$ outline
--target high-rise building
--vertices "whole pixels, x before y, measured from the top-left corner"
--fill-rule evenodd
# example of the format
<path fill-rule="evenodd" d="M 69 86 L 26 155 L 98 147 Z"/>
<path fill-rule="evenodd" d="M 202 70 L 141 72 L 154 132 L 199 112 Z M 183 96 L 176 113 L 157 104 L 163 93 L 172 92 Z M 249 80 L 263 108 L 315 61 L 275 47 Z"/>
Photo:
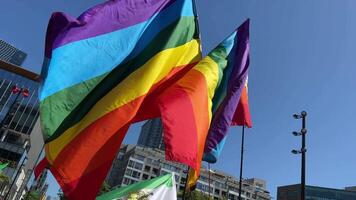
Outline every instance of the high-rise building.
<path fill-rule="evenodd" d="M 348 191 L 352 191 L 356 192 L 356 186 L 351 186 L 349 187 L 345 187 L 345 190 Z"/>
<path fill-rule="evenodd" d="M 0 60 L 0 163 L 9 163 L 7 167 L 2 172 L 9 177 L 10 184 L 14 179 L 22 179 L 27 175 L 22 175 L 23 169 L 29 156 L 28 155 L 30 147 L 38 144 L 30 144 L 30 138 L 31 132 L 39 116 L 39 108 L 37 95 L 37 91 L 39 86 L 38 77 L 39 75 L 4 61 Z M 8 190 L 8 184 L 0 184 L 0 196 L 5 195 Z M 14 196 L 19 186 L 16 184 L 11 188 L 12 198 Z"/>
<path fill-rule="evenodd" d="M 346 188 L 347 189 L 337 189 L 321 187 L 313 186 L 306 186 L 305 193 L 306 197 L 304 198 L 307 200 L 356 200 L 356 192 Z M 294 185 L 280 186 L 277 190 L 277 200 L 300 200 L 301 198 L 301 186 L 300 184 L 296 184 Z"/>
<path fill-rule="evenodd" d="M 137 145 L 144 147 L 156 148 L 164 150 L 163 131 L 163 126 L 161 121 L 160 118 L 156 118 L 151 120 L 146 121 L 144 125 L 142 127 L 140 135 L 138 140 Z"/>
<path fill-rule="evenodd" d="M 165 160 L 164 150 L 156 149 L 130 145 L 122 145 L 109 173 L 106 180 L 112 186 L 118 186 L 118 187 L 132 184 L 144 180 L 149 179 L 169 173 L 174 173 L 176 182 L 177 191 L 181 191 L 184 189 L 187 175 L 187 167 L 182 164 Z M 209 170 L 203 167 L 201 170 L 200 178 L 197 184 L 196 190 L 209 196 L 209 184 L 210 186 L 210 194 L 213 199 L 224 199 L 228 196 L 230 200 L 237 200 L 239 184 L 238 180 L 234 177 L 218 170 Z M 266 188 L 266 182 L 260 179 L 254 179 L 247 179 L 243 181 L 242 194 L 242 200 L 253 200 L 257 199 L 262 200 L 269 200 L 272 198 Z"/>
<path fill-rule="evenodd" d="M 27 54 L 15 47 L 8 43 L 3 40 L 0 39 L 0 60 L 19 66 L 22 65 L 23 62 L 27 56 Z"/>

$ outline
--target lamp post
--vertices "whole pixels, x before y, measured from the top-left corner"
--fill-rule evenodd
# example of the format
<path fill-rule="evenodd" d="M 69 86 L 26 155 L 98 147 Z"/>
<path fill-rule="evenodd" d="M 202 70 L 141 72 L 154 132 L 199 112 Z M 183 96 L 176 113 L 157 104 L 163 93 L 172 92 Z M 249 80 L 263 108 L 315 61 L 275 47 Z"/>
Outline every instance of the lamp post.
<path fill-rule="evenodd" d="M 299 114 L 295 114 L 292 116 L 296 119 L 302 119 L 302 128 L 300 132 L 293 131 L 295 132 L 291 133 L 295 136 L 302 136 L 302 146 L 300 150 L 297 150 L 293 149 L 292 152 L 294 154 L 302 154 L 301 163 L 301 200 L 305 200 L 305 159 L 307 148 L 306 150 L 305 143 L 307 130 L 306 127 L 306 119 L 307 113 L 306 111 L 302 111 L 300 115 Z"/>

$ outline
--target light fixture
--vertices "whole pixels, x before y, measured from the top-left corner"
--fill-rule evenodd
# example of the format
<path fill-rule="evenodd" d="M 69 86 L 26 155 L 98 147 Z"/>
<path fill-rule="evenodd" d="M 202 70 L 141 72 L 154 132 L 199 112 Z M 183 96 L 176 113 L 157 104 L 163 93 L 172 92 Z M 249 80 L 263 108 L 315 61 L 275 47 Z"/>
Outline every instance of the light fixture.
<path fill-rule="evenodd" d="M 293 116 L 295 119 L 299 119 L 303 117 L 302 116 L 297 114 L 293 114 Z"/>
<path fill-rule="evenodd" d="M 300 154 L 302 152 L 294 149 L 291 151 L 293 154 Z"/>
<path fill-rule="evenodd" d="M 295 136 L 298 136 L 303 135 L 301 134 L 303 133 L 294 131 L 291 133 Z"/>

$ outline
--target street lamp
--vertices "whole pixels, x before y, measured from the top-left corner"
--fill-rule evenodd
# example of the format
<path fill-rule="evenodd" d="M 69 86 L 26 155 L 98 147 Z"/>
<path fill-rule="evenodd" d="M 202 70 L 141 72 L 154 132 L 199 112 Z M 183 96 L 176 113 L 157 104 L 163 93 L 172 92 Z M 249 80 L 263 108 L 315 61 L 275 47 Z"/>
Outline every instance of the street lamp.
<path fill-rule="evenodd" d="M 307 113 L 306 111 L 302 111 L 301 114 L 295 114 L 292 116 L 296 119 L 302 119 L 302 128 L 300 132 L 293 131 L 292 134 L 295 136 L 302 136 L 302 146 L 300 150 L 296 150 L 294 148 L 291 152 L 294 154 L 302 154 L 301 163 L 301 200 L 305 200 L 305 159 L 307 148 L 306 150 L 305 143 L 307 130 L 305 126 Z"/>

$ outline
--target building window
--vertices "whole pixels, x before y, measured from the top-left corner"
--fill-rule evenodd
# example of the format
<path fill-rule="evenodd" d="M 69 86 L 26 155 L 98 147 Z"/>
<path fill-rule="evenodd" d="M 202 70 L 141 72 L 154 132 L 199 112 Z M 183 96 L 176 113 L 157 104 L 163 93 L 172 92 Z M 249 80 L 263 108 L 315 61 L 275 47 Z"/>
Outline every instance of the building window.
<path fill-rule="evenodd" d="M 142 170 L 143 166 L 143 164 L 141 163 L 130 160 L 129 161 L 128 166 L 139 170 Z"/>
<path fill-rule="evenodd" d="M 215 192 L 214 190 L 215 195 L 220 195 L 220 190 L 219 189 L 215 189 Z"/>
<path fill-rule="evenodd" d="M 141 155 L 135 154 L 137 155 L 132 156 L 135 158 L 141 161 L 144 161 L 145 157 Z"/>
<path fill-rule="evenodd" d="M 149 172 L 151 169 L 151 167 L 149 166 L 145 166 L 144 169 L 145 172 Z"/>
<path fill-rule="evenodd" d="M 147 180 L 149 177 L 149 175 L 145 174 L 143 174 L 142 178 L 143 180 Z"/>
<path fill-rule="evenodd" d="M 126 169 L 125 174 L 126 175 L 131 176 L 133 171 L 134 170 L 128 169 Z"/>
<path fill-rule="evenodd" d="M 158 175 L 159 170 L 157 168 L 153 168 L 152 170 L 155 175 Z"/>
<path fill-rule="evenodd" d="M 136 172 L 138 171 L 133 171 L 132 173 L 132 177 L 139 179 L 141 174 L 142 173 Z"/>
<path fill-rule="evenodd" d="M 126 178 L 123 179 L 123 184 L 128 185 L 130 184 L 130 179 Z"/>
<path fill-rule="evenodd" d="M 140 170 L 142 170 L 143 166 L 143 164 L 141 163 L 136 162 L 134 168 Z"/>

